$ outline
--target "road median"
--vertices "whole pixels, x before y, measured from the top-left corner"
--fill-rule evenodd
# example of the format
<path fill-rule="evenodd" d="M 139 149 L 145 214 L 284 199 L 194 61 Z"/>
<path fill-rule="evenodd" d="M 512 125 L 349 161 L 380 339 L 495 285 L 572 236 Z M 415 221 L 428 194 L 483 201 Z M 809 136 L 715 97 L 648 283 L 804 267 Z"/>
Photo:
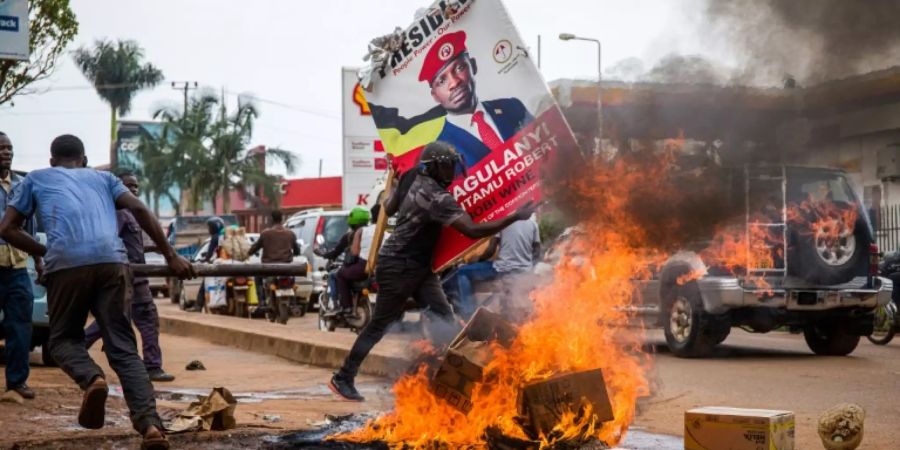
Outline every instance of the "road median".
<path fill-rule="evenodd" d="M 182 311 L 176 306 L 163 301 L 158 301 L 161 332 L 174 335 L 202 339 L 215 344 L 281 357 L 294 362 L 335 369 L 339 368 L 356 338 L 355 334 L 340 331 L 331 333 L 320 331 L 315 326 L 315 317 L 293 318 L 286 326 L 258 319 L 253 320 L 228 316 Z M 401 335 L 387 337 L 375 347 L 360 369 L 361 373 L 377 376 L 395 376 L 409 366 L 409 358 L 406 350 L 414 337 Z"/>

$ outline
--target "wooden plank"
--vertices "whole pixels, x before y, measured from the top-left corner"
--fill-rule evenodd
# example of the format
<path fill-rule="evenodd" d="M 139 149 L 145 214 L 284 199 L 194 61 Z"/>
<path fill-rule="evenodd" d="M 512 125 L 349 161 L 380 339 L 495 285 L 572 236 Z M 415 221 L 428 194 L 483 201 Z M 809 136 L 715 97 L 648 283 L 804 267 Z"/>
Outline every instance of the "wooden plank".
<path fill-rule="evenodd" d="M 392 191 L 395 175 L 393 167 L 390 167 L 385 184 L 383 197 L 378 217 L 376 223 L 376 228 L 369 254 L 367 260 L 366 273 L 370 275 L 372 274 L 377 263 L 378 253 L 382 244 L 383 239 L 387 223 L 387 214 L 384 204 Z"/>

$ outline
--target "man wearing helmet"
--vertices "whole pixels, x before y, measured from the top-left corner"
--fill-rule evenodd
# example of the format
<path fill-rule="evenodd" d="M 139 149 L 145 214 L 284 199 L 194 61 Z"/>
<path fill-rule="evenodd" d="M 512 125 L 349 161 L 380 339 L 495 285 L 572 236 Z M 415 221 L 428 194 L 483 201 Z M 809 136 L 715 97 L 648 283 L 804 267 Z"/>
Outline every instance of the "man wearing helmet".
<path fill-rule="evenodd" d="M 223 220 L 217 216 L 213 216 L 207 220 L 208 231 L 210 235 L 210 243 L 207 250 L 203 255 L 203 261 L 208 263 L 212 261 L 213 257 L 217 254 L 220 236 L 225 228 L 225 224 Z"/>
<path fill-rule="evenodd" d="M 399 185 L 383 205 L 387 216 L 397 214 L 397 223 L 393 232 L 381 248 L 375 275 L 379 287 L 378 298 L 372 320 L 360 334 L 339 371 L 335 373 L 329 384 L 331 389 L 346 400 L 357 401 L 365 400 L 354 387 L 354 379 L 361 364 L 375 344 L 379 342 L 390 324 L 401 318 L 408 298 L 413 297 L 417 303 L 428 306 L 426 313 L 448 323 L 452 318 L 452 310 L 445 296 L 438 278 L 430 269 L 433 253 L 443 227 L 450 226 L 469 238 L 479 239 L 493 235 L 516 221 L 530 217 L 536 207 L 530 202 L 505 218 L 496 221 L 477 223 L 459 206 L 447 189 L 462 167 L 461 158 L 452 146 L 444 142 L 436 141 L 424 147 L 417 169 L 408 171 L 401 176 Z"/>
<path fill-rule="evenodd" d="M 321 252 L 315 249 L 315 253 L 327 259 L 334 259 L 342 253 L 345 253 L 342 267 L 334 274 L 331 283 L 332 292 L 338 293 L 341 309 L 338 314 L 348 315 L 352 313 L 351 283 L 366 278 L 365 270 L 367 262 L 365 258 L 369 255 L 361 253 L 362 234 L 363 230 L 370 222 L 370 211 L 360 207 L 354 207 L 348 217 L 349 230 L 339 241 L 335 248 L 328 252 Z"/>

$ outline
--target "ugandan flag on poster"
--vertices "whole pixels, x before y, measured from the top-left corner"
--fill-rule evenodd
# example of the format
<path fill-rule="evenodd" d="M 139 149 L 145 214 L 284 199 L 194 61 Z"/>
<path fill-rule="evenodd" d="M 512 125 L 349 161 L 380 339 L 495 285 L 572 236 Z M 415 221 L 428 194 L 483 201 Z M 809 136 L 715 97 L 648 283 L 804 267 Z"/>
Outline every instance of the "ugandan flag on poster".
<path fill-rule="evenodd" d="M 444 128 L 446 120 L 446 111 L 438 105 L 421 115 L 410 118 L 400 116 L 397 108 L 390 108 L 368 103 L 375 123 L 384 148 L 392 157 L 392 165 L 394 170 L 401 173 L 415 166 L 422 150 L 425 145 L 436 140 Z"/>

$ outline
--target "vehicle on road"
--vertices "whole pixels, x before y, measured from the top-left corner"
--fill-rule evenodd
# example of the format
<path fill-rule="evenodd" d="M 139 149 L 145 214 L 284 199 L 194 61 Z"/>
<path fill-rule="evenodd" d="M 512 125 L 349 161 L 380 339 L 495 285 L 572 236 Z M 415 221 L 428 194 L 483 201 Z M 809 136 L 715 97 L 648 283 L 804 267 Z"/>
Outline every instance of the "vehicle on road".
<path fill-rule="evenodd" d="M 204 277 L 190 280 L 185 280 L 178 283 L 178 289 L 171 294 L 178 297 L 177 302 L 182 310 L 194 309 L 198 301 L 205 300 L 205 293 L 201 291 L 201 287 L 206 285 Z M 308 260 L 302 255 L 294 257 L 293 264 L 307 264 L 307 275 L 302 277 L 295 277 L 294 290 L 296 302 L 309 302 L 313 292 L 313 282 L 310 276 Z M 245 286 L 255 286 L 255 281 L 252 276 L 246 277 L 232 277 L 225 281 L 227 290 L 229 282 L 232 288 L 237 285 L 238 296 L 246 301 L 249 291 Z M 194 263 L 201 263 L 203 255 L 209 246 L 210 240 L 206 239 L 190 260 Z M 243 309 L 238 311 L 236 305 L 242 302 L 235 302 L 235 306 L 226 309 L 225 313 L 229 314 L 246 316 L 253 313 L 253 311 Z M 251 245 L 259 238 L 259 233 L 248 233 L 246 235 Z M 246 263 L 260 263 L 260 257 L 252 254 Z M 232 298 L 236 291 L 232 290 Z M 213 262 L 217 261 L 215 256 Z"/>
<path fill-rule="evenodd" d="M 704 357 L 726 338 L 733 326 L 763 333 L 784 327 L 803 334 L 809 348 L 816 354 L 842 356 L 853 352 L 861 337 L 871 334 L 875 309 L 890 302 L 891 280 L 877 276 L 878 251 L 870 221 L 844 172 L 838 169 L 777 166 L 748 166 L 728 170 L 725 188 L 731 205 L 740 205 L 744 214 L 738 233 L 745 236 L 742 267 L 726 267 L 721 258 L 734 255 L 711 254 L 700 251 L 683 250 L 673 255 L 658 271 L 654 280 L 640 284 L 643 297 L 656 306 L 657 323 L 663 327 L 670 350 L 678 357 Z"/>
<path fill-rule="evenodd" d="M 888 304 L 881 306 L 876 310 L 874 315 L 875 319 L 873 326 L 873 332 L 867 337 L 869 341 L 877 345 L 886 345 L 892 341 L 898 331 L 900 333 L 900 311 L 898 311 L 898 305 L 900 305 L 900 291 L 896 288 L 892 291 L 891 300 Z M 893 252 L 885 255 L 879 265 L 879 271 L 880 275 L 891 280 L 895 287 L 900 281 L 900 252 Z"/>
<path fill-rule="evenodd" d="M 347 328 L 358 334 L 371 321 L 374 301 L 377 294 L 377 285 L 373 276 L 351 284 L 352 304 L 350 314 L 342 314 L 338 295 L 333 283 L 327 282 L 323 293 L 318 296 L 318 321 L 320 330 L 332 332 L 339 328 Z M 326 267 L 329 277 L 339 270 L 342 264 L 340 259 L 327 262 Z"/>
<path fill-rule="evenodd" d="M 890 279 L 878 276 L 878 251 L 870 221 L 844 172 L 836 169 L 773 165 L 756 165 L 722 169 L 728 179 L 721 188 L 731 205 L 737 206 L 740 218 L 733 223 L 734 241 L 741 244 L 727 252 L 710 252 L 716 238 L 691 243 L 672 255 L 660 267 L 651 267 L 652 279 L 635 282 L 636 291 L 643 302 L 636 311 L 649 323 L 663 327 L 667 344 L 674 355 L 688 358 L 708 356 L 737 326 L 760 334 L 783 328 L 803 335 L 808 346 L 817 355 L 843 356 L 854 352 L 861 337 L 872 333 L 876 310 L 889 304 L 893 284 Z M 545 257 L 546 262 L 537 272 L 545 272 L 572 239 L 584 231 L 574 226 L 561 236 Z M 577 265 L 579 256 L 566 252 Z"/>
<path fill-rule="evenodd" d="M 238 224 L 236 215 L 222 215 L 220 216 L 177 216 L 165 227 L 168 240 L 178 254 L 193 261 L 198 253 L 200 248 L 210 237 L 207 222 L 211 217 L 220 217 L 226 227 Z M 169 297 L 172 303 L 179 304 L 181 300 L 182 286 L 182 281 L 174 277 L 168 277 L 166 280 Z M 189 301 L 194 298 L 190 296 Z"/>
<path fill-rule="evenodd" d="M 310 305 L 319 305 L 318 297 L 325 291 L 328 273 L 326 269 L 327 260 L 315 254 L 315 250 L 335 247 L 340 239 L 349 229 L 347 221 L 350 211 L 327 211 L 320 208 L 301 211 L 293 215 L 285 221 L 284 226 L 292 231 L 299 240 L 302 254 L 309 262 L 312 268 L 311 278 L 313 282 L 313 291 Z"/>
<path fill-rule="evenodd" d="M 149 277 L 149 286 L 153 297 L 161 296 L 166 297 L 170 296 L 169 288 L 170 283 L 168 277 Z M 159 253 L 153 252 L 145 253 L 145 260 L 146 264 L 161 265 L 165 265 L 166 263 L 165 258 Z"/>
<path fill-rule="evenodd" d="M 306 299 L 298 301 L 296 293 L 296 282 L 295 277 L 291 276 L 268 277 L 265 284 L 266 300 L 268 307 L 266 311 L 266 316 L 270 322 L 277 322 L 281 324 L 286 324 L 292 315 L 295 309 L 300 317 L 304 316 L 308 308 Z"/>

